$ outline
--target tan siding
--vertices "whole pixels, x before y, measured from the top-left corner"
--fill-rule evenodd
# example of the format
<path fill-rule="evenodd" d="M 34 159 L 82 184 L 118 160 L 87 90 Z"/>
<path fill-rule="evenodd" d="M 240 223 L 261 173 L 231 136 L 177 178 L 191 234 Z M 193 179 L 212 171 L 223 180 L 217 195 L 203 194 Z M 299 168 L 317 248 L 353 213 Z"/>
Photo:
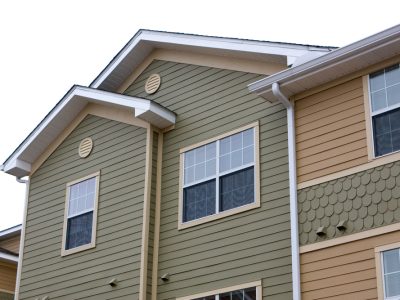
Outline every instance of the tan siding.
<path fill-rule="evenodd" d="M 9 291 L 11 292 L 15 290 L 15 286 L 17 269 L 17 266 L 18 265 L 0 261 L 0 291 L 3 290 Z"/>
<path fill-rule="evenodd" d="M 301 279 L 302 299 L 306 300 L 311 299 L 377 299 L 377 285 L 374 247 L 392 243 L 396 241 L 400 241 L 400 231 L 352 242 L 328 248 L 301 254 L 300 258 L 301 264 Z"/>
<path fill-rule="evenodd" d="M 158 292 L 157 299 L 172 299 L 263 279 L 263 295 L 265 299 L 291 299 L 291 266 L 288 185 L 286 111 L 280 104 L 270 105 L 264 100 L 248 92 L 247 84 L 261 77 L 254 74 L 167 62 L 153 62 L 127 91 L 127 94 L 154 100 L 177 113 L 177 122 L 174 129 L 164 134 L 161 204 L 161 224 L 158 275 L 170 273 L 170 280 L 166 282 L 158 281 Z M 183 148 L 241 127 L 259 120 L 260 128 L 261 207 L 224 218 L 178 231 L 179 161 L 179 150 Z M 162 85 L 157 93 L 150 95 L 144 93 L 144 82 L 151 73 L 161 74 Z"/>
<path fill-rule="evenodd" d="M 140 251 L 141 247 L 146 135 L 146 129 L 89 115 L 78 126 L 34 174 L 31 179 L 23 260 L 20 293 L 20 299 L 31 299 L 47 295 L 52 299 L 108 299 L 112 296 L 137 298 L 139 285 Z M 100 184 L 96 247 L 88 250 L 61 257 L 61 243 L 64 215 L 66 183 L 83 177 L 100 170 Z M 94 149 L 87 159 L 80 159 L 77 151 L 80 140 L 89 136 L 93 139 Z M 113 289 L 106 283 L 115 277 L 119 280 L 118 289 Z"/>
<path fill-rule="evenodd" d="M 366 138 L 365 122 L 363 98 L 362 79 L 358 78 L 328 89 L 313 95 L 304 98 L 296 102 L 296 138 L 298 173 L 298 179 L 299 183 L 340 171 L 368 162 Z"/>
<path fill-rule="evenodd" d="M 0 241 L 0 247 L 6 249 L 15 253 L 19 253 L 20 237 L 20 235 L 18 235 L 6 239 L 2 241 Z"/>

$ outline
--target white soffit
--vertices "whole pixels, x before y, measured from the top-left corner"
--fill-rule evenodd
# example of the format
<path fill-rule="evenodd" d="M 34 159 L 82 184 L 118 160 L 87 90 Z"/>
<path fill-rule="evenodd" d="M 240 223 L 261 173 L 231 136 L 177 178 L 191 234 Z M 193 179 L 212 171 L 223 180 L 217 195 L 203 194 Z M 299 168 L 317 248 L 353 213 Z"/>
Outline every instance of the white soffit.
<path fill-rule="evenodd" d="M 275 74 L 248 85 L 249 90 L 263 97 L 270 102 L 276 101 L 272 91 L 272 83 L 279 83 L 281 89 L 288 98 L 294 95 L 344 76 L 361 70 L 372 65 L 393 57 L 400 54 L 400 24 L 386 30 L 356 42 L 333 51 L 323 56 Z"/>
<path fill-rule="evenodd" d="M 104 105 L 121 107 L 131 109 L 135 116 L 161 129 L 165 128 L 171 125 L 175 124 L 176 116 L 173 112 L 150 100 L 107 92 L 79 86 L 74 86 L 53 109 L 31 133 L 3 164 L 3 171 L 17 177 L 27 176 L 31 170 L 31 165 L 73 120 L 82 109 L 89 103 L 96 103 Z"/>
<path fill-rule="evenodd" d="M 177 33 L 173 33 L 147 30 L 140 30 L 115 57 L 92 83 L 89 87 L 110 91 L 115 91 L 144 59 L 155 49 L 168 49 L 218 55 L 228 56 L 233 58 L 247 58 L 247 59 L 291 64 L 293 61 L 311 51 L 324 54 L 335 48 L 331 47 L 324 47 L 284 43 L 269 42 L 240 39 L 215 37 Z"/>

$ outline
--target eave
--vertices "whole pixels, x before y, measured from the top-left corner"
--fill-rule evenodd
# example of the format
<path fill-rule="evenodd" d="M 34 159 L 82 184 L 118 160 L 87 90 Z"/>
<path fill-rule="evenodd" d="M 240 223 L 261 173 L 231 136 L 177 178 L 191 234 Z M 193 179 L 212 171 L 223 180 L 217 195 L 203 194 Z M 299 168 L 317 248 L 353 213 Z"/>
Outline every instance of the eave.
<path fill-rule="evenodd" d="M 256 60 L 267 62 L 273 62 L 288 65 L 292 63 L 298 58 L 310 52 L 324 54 L 331 51 L 334 47 L 328 47 L 283 43 L 237 39 L 205 36 L 145 30 L 140 30 L 115 57 L 90 85 L 90 87 L 108 91 L 116 91 L 137 66 L 155 49 L 169 49 L 228 57 L 233 59 L 238 58 Z"/>
<path fill-rule="evenodd" d="M 271 102 L 277 101 L 272 92 L 272 85 L 277 82 L 287 98 L 297 94 L 347 75 L 361 70 L 367 67 L 400 54 L 400 24 L 386 30 L 356 42 L 333 51 L 323 56 L 265 78 L 253 83 L 248 86 L 249 90 L 261 96 Z"/>
<path fill-rule="evenodd" d="M 2 167 L 3 171 L 19 178 L 30 174 L 32 165 L 35 161 L 57 137 L 73 120 L 80 111 L 89 103 L 95 103 L 103 105 L 120 107 L 132 110 L 132 116 L 139 118 L 161 129 L 168 127 L 174 124 L 177 116 L 172 112 L 158 104 L 150 100 L 108 92 L 80 86 L 73 86 L 70 90 L 30 134 L 11 155 L 4 163 Z"/>

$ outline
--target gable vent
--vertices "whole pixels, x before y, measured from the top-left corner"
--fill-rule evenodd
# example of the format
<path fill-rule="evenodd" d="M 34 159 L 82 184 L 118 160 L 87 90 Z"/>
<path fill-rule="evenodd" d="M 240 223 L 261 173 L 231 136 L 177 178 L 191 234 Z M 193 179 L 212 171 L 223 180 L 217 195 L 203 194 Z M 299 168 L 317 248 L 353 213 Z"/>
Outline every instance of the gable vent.
<path fill-rule="evenodd" d="M 152 94 L 156 92 L 159 88 L 161 83 L 161 78 L 159 74 L 153 74 L 151 75 L 150 75 L 145 84 L 145 90 L 147 94 Z"/>
<path fill-rule="evenodd" d="M 79 146 L 79 150 L 78 152 L 80 157 L 82 158 L 86 158 L 91 152 L 93 147 L 93 143 L 92 139 L 88 137 L 82 140 Z"/>

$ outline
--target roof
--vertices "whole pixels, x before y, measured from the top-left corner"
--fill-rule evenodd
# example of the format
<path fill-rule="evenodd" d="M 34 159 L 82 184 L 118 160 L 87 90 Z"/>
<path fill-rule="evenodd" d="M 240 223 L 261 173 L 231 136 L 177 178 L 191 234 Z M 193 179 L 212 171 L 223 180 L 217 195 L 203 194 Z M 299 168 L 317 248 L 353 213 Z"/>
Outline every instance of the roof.
<path fill-rule="evenodd" d="M 2 240 L 10 237 L 13 236 L 19 235 L 21 231 L 22 225 L 20 224 L 0 231 L 0 240 Z"/>
<path fill-rule="evenodd" d="M 176 117 L 174 113 L 151 100 L 117 94 L 80 86 L 73 86 L 41 122 L 6 160 L 2 167 L 4 172 L 19 177 L 28 176 L 31 170 L 31 166 L 35 161 L 57 137 L 74 119 L 81 110 L 89 103 L 99 103 L 104 105 L 121 107 L 131 109 L 134 116 L 144 120 L 162 129 L 174 124 Z"/>
<path fill-rule="evenodd" d="M 276 101 L 272 91 L 272 87 L 273 83 L 278 83 L 283 93 L 288 97 L 292 96 L 344 76 L 355 72 L 382 61 L 400 54 L 400 25 L 398 25 L 373 35 L 361 40 L 333 51 L 325 55 L 296 66 L 277 73 L 253 83 L 248 86 L 250 91 L 256 93 L 271 102 Z"/>
<path fill-rule="evenodd" d="M 330 47 L 274 42 L 208 36 L 156 31 L 142 29 L 131 39 L 106 67 L 91 84 L 90 87 L 97 88 L 108 91 L 116 91 L 131 73 L 153 50 L 161 48 L 201 53 L 228 56 L 232 58 L 241 58 L 256 59 L 262 61 L 277 62 L 289 65 L 295 62 L 296 59 L 310 52 L 325 54 L 336 48 Z"/>

